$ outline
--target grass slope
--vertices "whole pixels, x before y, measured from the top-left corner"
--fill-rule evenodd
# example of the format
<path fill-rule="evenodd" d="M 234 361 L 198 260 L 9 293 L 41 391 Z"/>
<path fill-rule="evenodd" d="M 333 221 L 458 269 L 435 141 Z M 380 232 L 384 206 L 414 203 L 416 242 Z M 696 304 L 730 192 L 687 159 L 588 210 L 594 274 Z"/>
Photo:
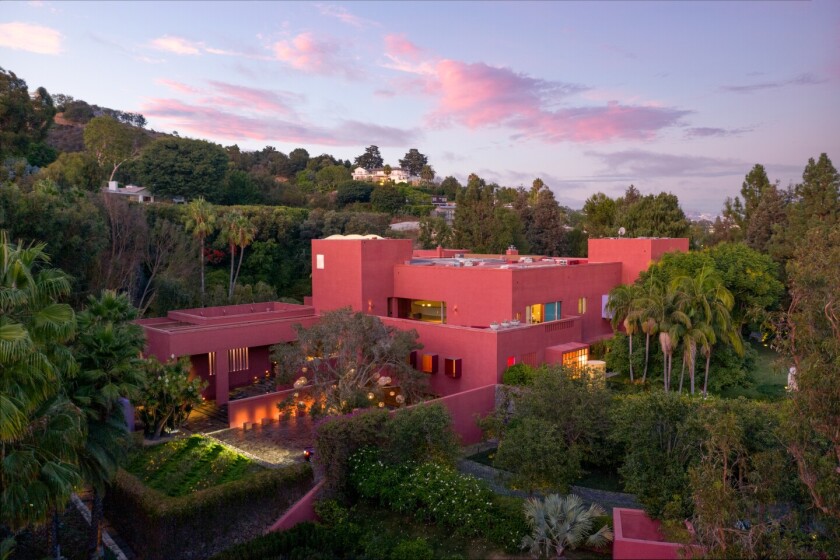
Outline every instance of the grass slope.
<path fill-rule="evenodd" d="M 137 450 L 130 458 L 126 468 L 130 473 L 136 476 L 146 485 L 172 497 L 182 496 L 197 491 L 236 480 L 263 469 L 260 465 L 227 447 L 201 436 L 191 437 Z"/>

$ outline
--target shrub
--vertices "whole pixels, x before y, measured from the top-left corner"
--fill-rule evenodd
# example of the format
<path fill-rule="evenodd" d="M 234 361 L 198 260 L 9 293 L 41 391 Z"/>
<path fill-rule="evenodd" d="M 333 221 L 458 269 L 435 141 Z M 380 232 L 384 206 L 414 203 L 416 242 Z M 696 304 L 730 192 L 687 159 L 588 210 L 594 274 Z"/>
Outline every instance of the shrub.
<path fill-rule="evenodd" d="M 535 374 L 535 369 L 525 363 L 520 363 L 508 367 L 503 374 L 503 383 L 506 385 L 510 385 L 523 386 L 530 385 L 534 378 Z"/>
<path fill-rule="evenodd" d="M 382 450 L 382 458 L 391 463 L 432 458 L 445 463 L 454 464 L 459 452 L 457 440 L 451 428 L 451 417 L 441 404 L 433 404 L 401 409 L 392 414 L 381 410 L 370 410 L 343 416 L 329 418 L 317 426 L 315 440 L 319 464 L 324 468 L 326 490 L 334 495 L 346 497 L 349 458 L 361 448 L 376 447 Z"/>
<path fill-rule="evenodd" d="M 511 406 L 502 406 L 492 416 L 495 420 L 485 420 L 481 425 L 488 431 L 499 437 L 500 441 L 495 460 L 496 466 L 514 473 L 514 485 L 531 490 L 564 490 L 569 483 L 583 474 L 581 463 L 584 456 L 593 464 L 604 464 L 613 460 L 611 456 L 614 446 L 607 445 L 606 439 L 609 431 L 609 420 L 607 412 L 611 403 L 611 396 L 608 390 L 583 378 L 574 380 L 564 368 L 544 367 L 537 370 L 529 387 L 510 392 Z M 512 407 L 512 418 L 508 419 Z"/>
<path fill-rule="evenodd" d="M 485 484 L 474 477 L 459 473 L 451 466 L 434 463 L 420 463 L 412 461 L 392 465 L 382 461 L 375 449 L 369 448 L 354 454 L 350 461 L 350 483 L 359 496 L 396 512 L 412 515 L 419 519 L 453 529 L 458 533 L 467 536 L 481 535 L 510 550 L 516 550 L 524 530 L 524 517 L 520 511 L 516 513 L 509 500 L 498 502 L 497 498 Z"/>
<path fill-rule="evenodd" d="M 389 412 L 381 410 L 369 410 L 349 415 L 329 418 L 317 425 L 315 436 L 315 446 L 319 464 L 324 468 L 325 492 L 344 497 L 346 491 L 348 464 L 350 457 L 358 450 L 364 447 L 373 446 L 379 443 L 384 424 L 388 421 Z"/>
<path fill-rule="evenodd" d="M 425 539 L 419 538 L 415 539 L 401 541 L 393 550 L 390 556 L 392 560 L 432 560 L 435 558 L 434 551 Z"/>
<path fill-rule="evenodd" d="M 416 406 L 412 408 L 398 410 L 386 423 L 383 430 L 384 444 L 380 445 L 383 450 L 383 456 L 387 461 L 396 462 L 410 460 L 432 460 L 454 465 L 460 453 L 459 442 L 452 428 L 451 416 L 443 405 L 437 403 L 433 404 Z"/>
<path fill-rule="evenodd" d="M 144 559 L 165 559 L 170 560 L 206 558 L 211 551 L 242 537 L 242 526 L 254 522 L 254 516 L 261 516 L 267 524 L 274 520 L 312 486 L 312 469 L 307 463 L 280 470 L 267 470 L 239 480 L 173 499 L 145 486 L 134 476 L 122 470 L 118 472 L 114 484 L 108 491 L 105 503 L 105 513 L 121 534 Z"/>
<path fill-rule="evenodd" d="M 203 402 L 201 393 L 208 383 L 198 378 L 190 380 L 190 363 L 187 357 L 165 363 L 160 362 L 152 355 L 143 363 L 146 370 L 146 381 L 138 400 L 138 409 L 140 417 L 144 424 L 145 435 L 157 439 L 165 429 L 177 429 L 186 419 L 193 407 Z"/>
<path fill-rule="evenodd" d="M 660 519 L 667 512 L 668 516 L 685 517 L 691 514 L 691 502 L 687 469 L 698 461 L 704 434 L 697 418 L 700 401 L 676 394 L 655 390 L 651 392 L 625 396 L 618 401 L 613 409 L 613 440 L 624 447 L 624 461 L 619 471 L 623 478 L 626 490 L 635 494 L 648 513 Z"/>

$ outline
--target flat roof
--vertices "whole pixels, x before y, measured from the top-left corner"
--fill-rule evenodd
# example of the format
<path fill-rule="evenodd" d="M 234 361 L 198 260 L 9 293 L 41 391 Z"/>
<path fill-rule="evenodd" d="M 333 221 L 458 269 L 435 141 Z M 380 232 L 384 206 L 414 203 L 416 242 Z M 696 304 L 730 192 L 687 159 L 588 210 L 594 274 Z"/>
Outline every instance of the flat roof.
<path fill-rule="evenodd" d="M 584 258 L 573 257 L 534 257 L 526 256 L 517 258 L 475 255 L 466 255 L 462 257 L 416 257 L 404 263 L 411 266 L 449 267 L 454 268 L 475 268 L 504 270 L 513 269 L 525 269 L 551 267 L 582 266 L 588 264 L 588 260 Z"/>
<path fill-rule="evenodd" d="M 262 323 L 266 324 L 317 316 L 313 306 L 293 304 L 281 302 L 263 302 L 259 303 L 199 308 L 170 311 L 165 317 L 142 319 L 135 322 L 144 328 L 171 333 L 220 327 L 228 328 Z"/>

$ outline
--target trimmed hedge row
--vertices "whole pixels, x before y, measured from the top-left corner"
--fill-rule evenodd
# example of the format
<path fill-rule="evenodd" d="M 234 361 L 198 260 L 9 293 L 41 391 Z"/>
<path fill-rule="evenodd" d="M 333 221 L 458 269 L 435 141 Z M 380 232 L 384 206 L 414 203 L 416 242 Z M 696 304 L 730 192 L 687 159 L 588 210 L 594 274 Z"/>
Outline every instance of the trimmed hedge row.
<path fill-rule="evenodd" d="M 260 533 L 312 487 L 313 475 L 310 465 L 301 464 L 282 469 L 260 472 L 242 479 L 180 497 L 169 497 L 144 485 L 138 478 L 123 470 L 118 472 L 115 482 L 106 495 L 105 512 L 109 520 L 129 543 L 139 557 L 145 560 L 190 560 L 208 557 L 232 543 L 246 540 Z"/>

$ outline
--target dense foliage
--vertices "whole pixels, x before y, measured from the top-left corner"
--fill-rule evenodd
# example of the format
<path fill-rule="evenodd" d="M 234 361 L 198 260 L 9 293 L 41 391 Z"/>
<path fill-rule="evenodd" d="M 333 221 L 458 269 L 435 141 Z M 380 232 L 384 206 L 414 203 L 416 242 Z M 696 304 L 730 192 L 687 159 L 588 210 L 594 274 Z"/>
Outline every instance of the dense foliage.
<path fill-rule="evenodd" d="M 325 485 L 328 493 L 340 496 L 348 496 L 348 480 L 351 456 L 359 450 L 375 446 L 380 449 L 383 460 L 395 462 L 432 458 L 443 464 L 453 464 L 458 454 L 458 444 L 451 427 L 451 419 L 447 411 L 440 404 L 419 406 L 399 410 L 392 415 L 384 410 L 371 410 L 328 419 L 317 426 L 315 443 L 317 455 L 324 469 Z"/>
<path fill-rule="evenodd" d="M 272 360 L 278 363 L 278 382 L 289 384 L 303 376 L 308 391 L 313 394 L 326 414 L 339 414 L 377 404 L 384 406 L 384 390 L 397 384 L 406 402 L 415 402 L 427 386 L 427 378 L 409 365 L 408 358 L 410 353 L 419 348 L 416 330 L 407 331 L 383 324 L 378 317 L 344 308 L 324 313 L 318 322 L 310 327 L 296 326 L 297 342 L 293 344 L 280 344 L 272 347 Z"/>
<path fill-rule="evenodd" d="M 134 550 L 141 551 L 144 558 L 173 560 L 191 558 L 205 558 L 239 540 L 246 540 L 242 530 L 258 518 L 260 523 L 266 525 L 274 521 L 292 504 L 305 494 L 312 484 L 312 472 L 309 464 L 299 464 L 285 469 L 268 469 L 237 480 L 178 497 L 169 497 L 143 484 L 138 478 L 121 470 L 106 499 L 105 508 L 106 514 L 121 536 L 129 542 Z"/>
<path fill-rule="evenodd" d="M 208 383 L 198 378 L 190 379 L 190 365 L 188 357 L 163 363 L 159 362 L 153 355 L 144 362 L 146 373 L 146 380 L 135 401 L 140 419 L 143 423 L 146 436 L 155 439 L 159 438 L 165 430 L 169 431 L 177 429 L 186 419 L 192 409 L 203 401 L 202 392 Z"/>

